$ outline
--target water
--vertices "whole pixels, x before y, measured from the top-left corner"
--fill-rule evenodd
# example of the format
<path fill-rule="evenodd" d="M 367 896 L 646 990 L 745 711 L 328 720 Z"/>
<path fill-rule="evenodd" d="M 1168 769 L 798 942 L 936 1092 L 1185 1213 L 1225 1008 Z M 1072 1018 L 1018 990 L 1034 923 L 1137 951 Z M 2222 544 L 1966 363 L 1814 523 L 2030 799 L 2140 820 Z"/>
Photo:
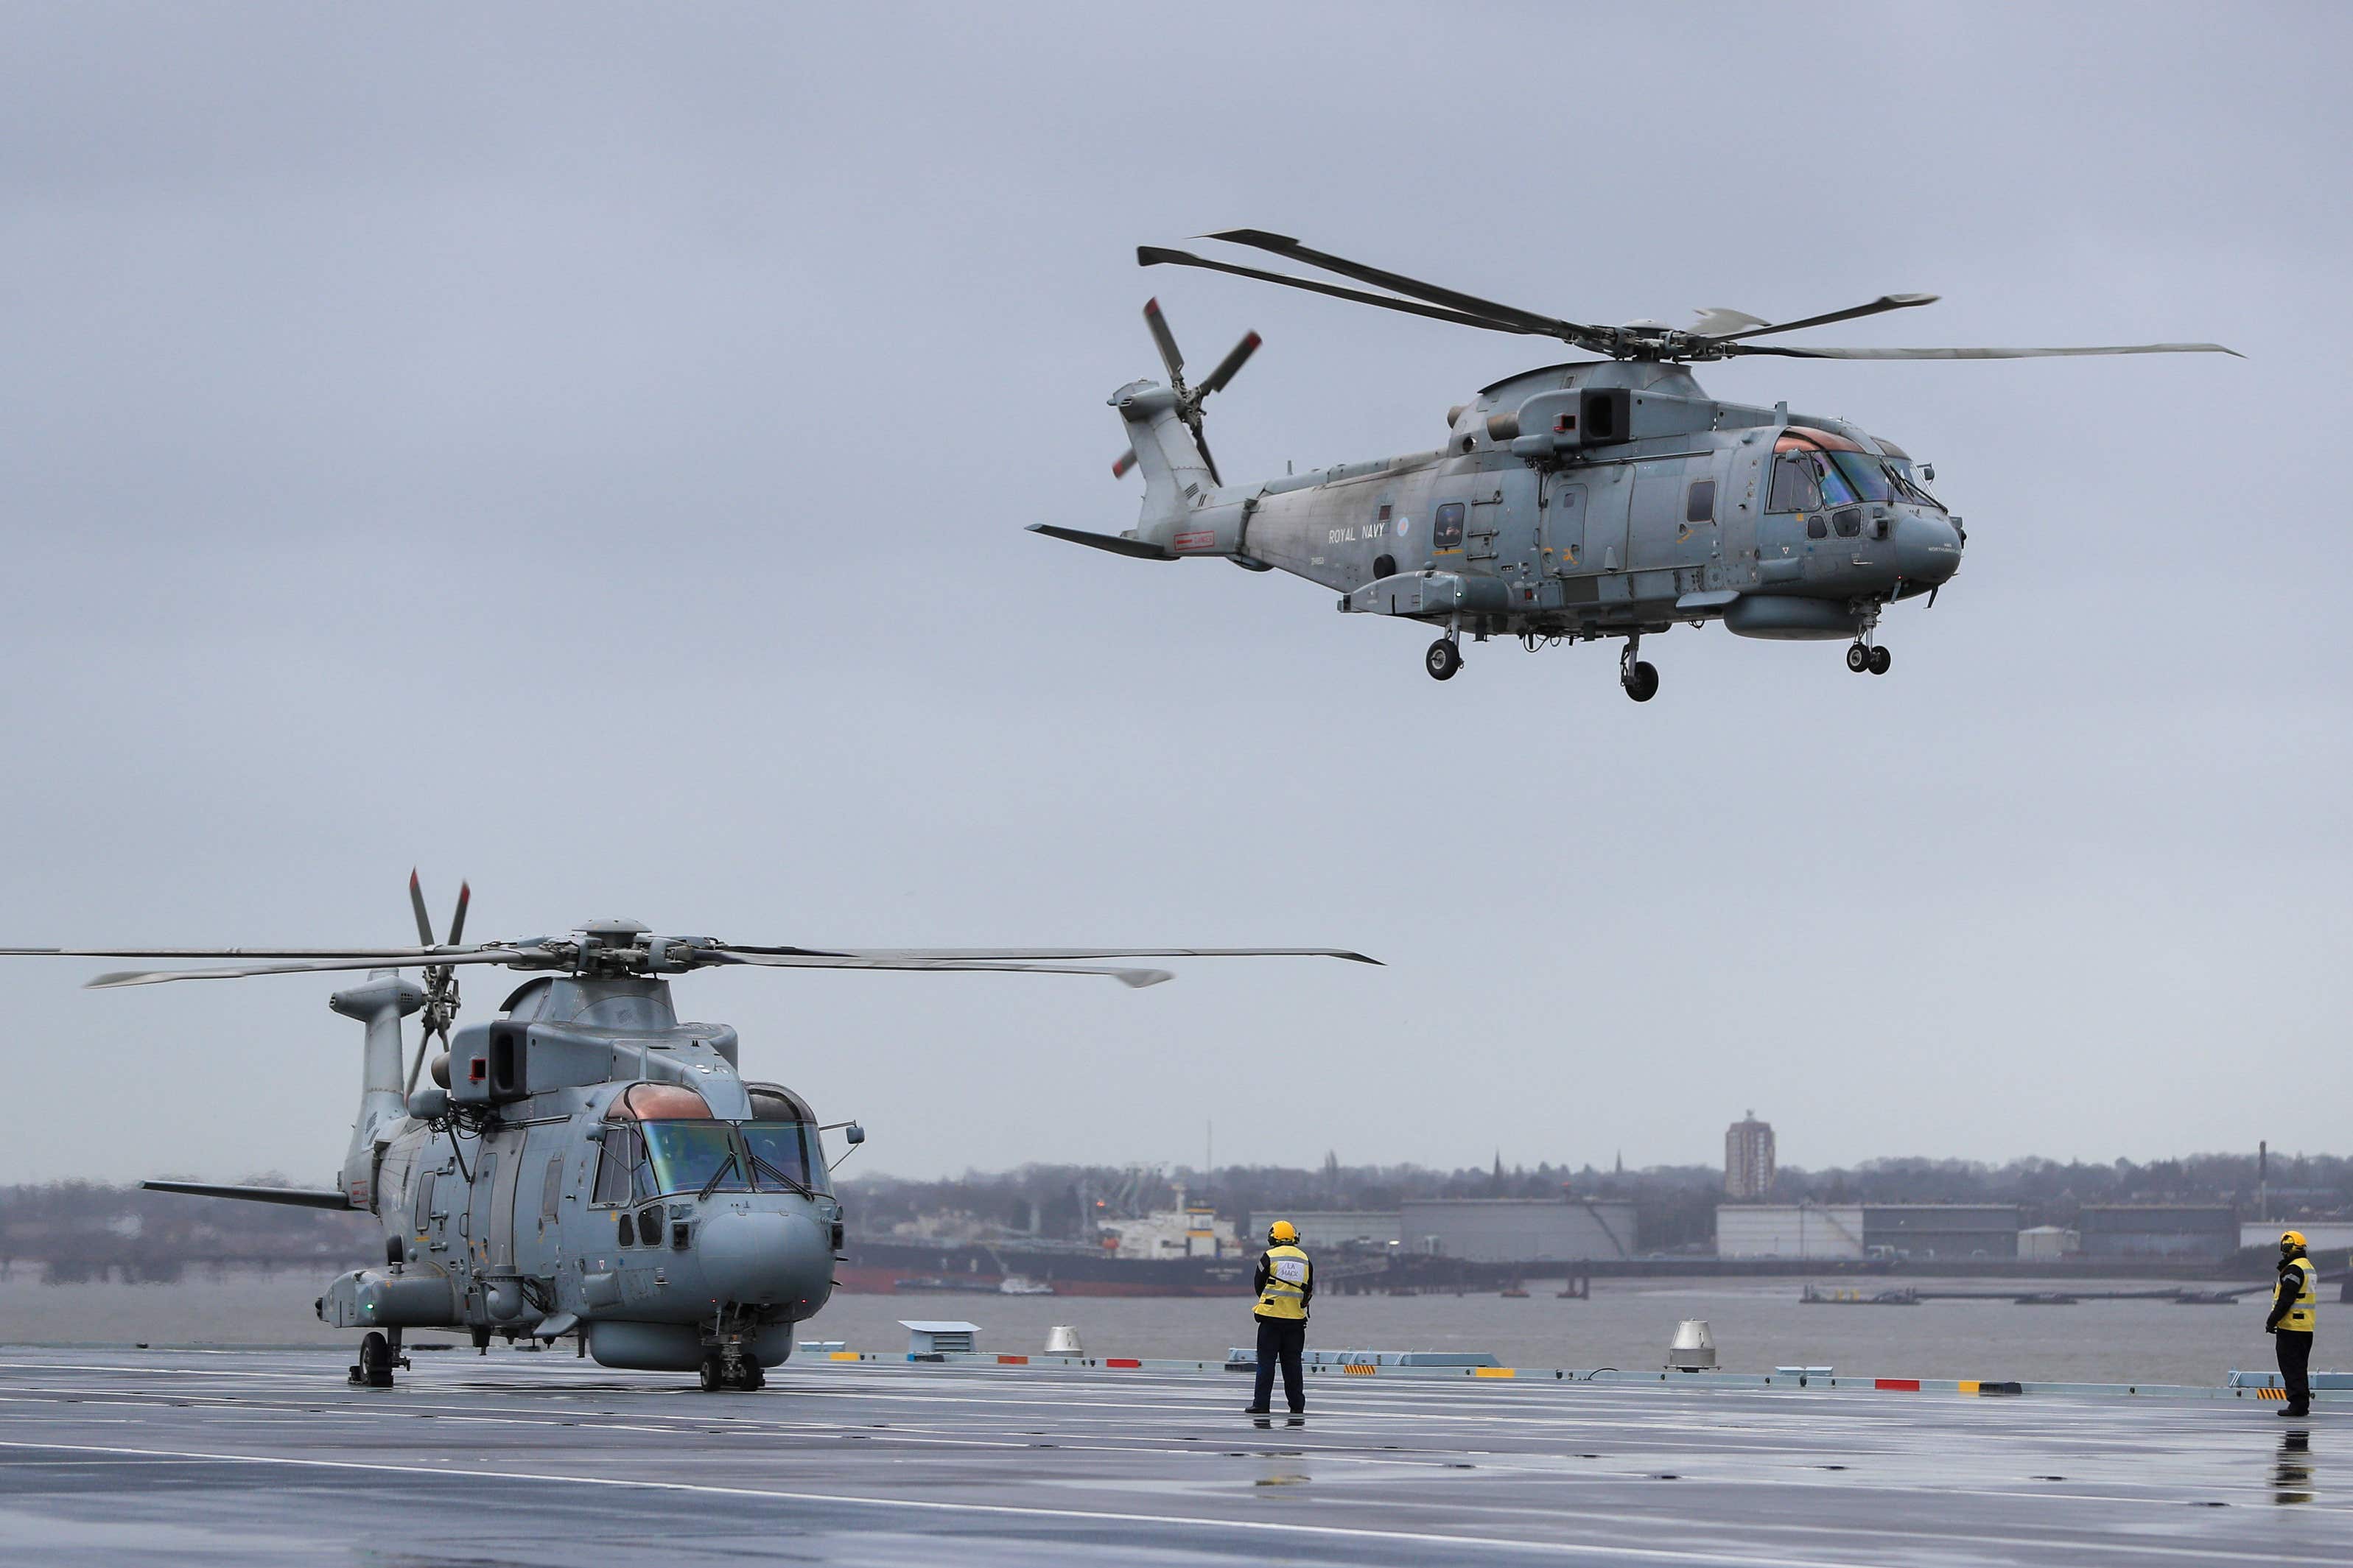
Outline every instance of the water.
<path fill-rule="evenodd" d="M 1833 1365 L 1844 1373 L 1998 1380 L 2215 1384 L 2232 1368 L 2268 1369 L 2273 1363 L 2262 1295 L 2228 1306 L 2181 1306 L 2146 1300 L 2023 1307 L 2003 1300 L 1935 1301 L 1902 1308 L 1801 1304 L 1799 1279 L 1679 1281 L 1595 1280 L 1590 1300 L 1561 1300 L 1539 1288 L 1531 1298 L 1336 1296 L 1316 1301 L 1309 1343 L 1331 1349 L 1484 1351 L 1514 1366 L 1655 1369 L 1680 1319 L 1707 1319 L 1725 1370 L 1767 1371 L 1778 1364 Z M 0 1344 L 351 1344 L 352 1335 L 320 1326 L 311 1304 L 326 1280 L 295 1270 L 195 1276 L 170 1285 L 46 1285 L 22 1268 L 0 1282 Z M 847 1341 L 853 1349 L 901 1352 L 908 1343 L 900 1319 L 960 1319 L 980 1323 L 984 1351 L 1040 1352 L 1052 1325 L 1073 1325 L 1090 1354 L 1218 1360 L 1229 1347 L 1254 1342 L 1249 1300 L 839 1295 L 801 1337 Z M 2333 1303 L 2323 1305 L 2319 1361 L 2337 1365 L 2332 1351 Z M 1989 1281 L 1916 1281 L 1915 1289 L 1989 1289 Z M 2015 1281 L 2016 1290 L 2067 1289 L 2067 1281 Z M 2151 1289 L 2165 1282 L 2103 1281 L 2092 1289 Z"/>

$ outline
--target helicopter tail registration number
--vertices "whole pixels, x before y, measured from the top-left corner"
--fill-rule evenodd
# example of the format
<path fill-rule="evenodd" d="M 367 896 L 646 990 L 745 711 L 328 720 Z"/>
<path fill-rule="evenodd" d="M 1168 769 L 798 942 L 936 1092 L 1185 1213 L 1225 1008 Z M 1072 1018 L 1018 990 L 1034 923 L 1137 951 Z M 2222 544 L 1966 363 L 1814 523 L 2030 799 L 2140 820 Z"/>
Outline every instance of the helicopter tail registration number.
<path fill-rule="evenodd" d="M 1214 531 L 1197 531 L 1178 533 L 1175 536 L 1173 542 L 1174 548 L 1178 552 L 1213 550 L 1216 546 L 1216 534 Z"/>

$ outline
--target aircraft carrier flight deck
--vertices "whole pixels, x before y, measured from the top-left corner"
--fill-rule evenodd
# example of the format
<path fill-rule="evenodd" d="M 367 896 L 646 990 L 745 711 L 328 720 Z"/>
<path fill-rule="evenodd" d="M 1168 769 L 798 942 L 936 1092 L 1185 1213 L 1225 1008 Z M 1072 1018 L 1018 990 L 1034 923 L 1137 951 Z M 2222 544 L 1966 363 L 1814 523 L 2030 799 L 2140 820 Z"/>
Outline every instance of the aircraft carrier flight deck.
<path fill-rule="evenodd" d="M 760 1393 L 702 1394 L 678 1375 L 613 1373 L 565 1354 L 423 1352 L 393 1390 L 349 1387 L 332 1352 L 0 1349 L 0 1561 L 47 1563 L 712 1564 L 770 1557 L 873 1564 L 1336 1562 L 1406 1564 L 1538 1561 L 1808 1564 L 1933 1563 L 2344 1563 L 2353 1552 L 2353 1406 L 2323 1405 L 2310 1422 L 2280 1420 L 2272 1405 L 2218 1400 L 1957 1397 L 1950 1394 L 1315 1378 L 1303 1426 L 1244 1416 L 1248 1380 L 1224 1373 L 792 1361 Z"/>

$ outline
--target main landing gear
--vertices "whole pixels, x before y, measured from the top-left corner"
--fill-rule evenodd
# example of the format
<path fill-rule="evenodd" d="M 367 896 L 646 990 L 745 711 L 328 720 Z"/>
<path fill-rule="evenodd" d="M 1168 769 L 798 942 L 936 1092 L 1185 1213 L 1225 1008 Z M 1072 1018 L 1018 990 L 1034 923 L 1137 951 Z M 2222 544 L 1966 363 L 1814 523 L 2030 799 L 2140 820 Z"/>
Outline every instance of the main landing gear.
<path fill-rule="evenodd" d="M 1892 666 L 1892 654 L 1885 647 L 1867 646 L 1859 640 L 1849 647 L 1845 656 L 1847 667 L 1852 672 L 1884 675 Z"/>
<path fill-rule="evenodd" d="M 1456 639 L 1451 636 L 1440 637 L 1430 645 L 1426 654 L 1425 664 L 1429 674 L 1435 679 L 1443 680 L 1451 679 L 1461 668 L 1462 660 Z"/>
<path fill-rule="evenodd" d="M 700 1386 L 702 1392 L 713 1393 L 724 1390 L 754 1391 L 765 1386 L 765 1371 L 754 1359 L 744 1357 L 731 1364 L 716 1353 L 704 1358 L 700 1369 Z"/>
<path fill-rule="evenodd" d="M 396 1368 L 406 1370 L 411 1365 L 400 1350 L 400 1331 L 396 1329 L 389 1332 L 370 1331 L 361 1342 L 358 1363 L 349 1368 L 348 1382 L 353 1386 L 385 1388 L 395 1386 L 393 1373 Z"/>
<path fill-rule="evenodd" d="M 1654 666 L 1638 658 L 1639 636 L 1630 636 L 1621 655 L 1620 679 L 1627 696 L 1637 702 L 1646 702 L 1655 696 L 1660 687 L 1660 676 Z"/>

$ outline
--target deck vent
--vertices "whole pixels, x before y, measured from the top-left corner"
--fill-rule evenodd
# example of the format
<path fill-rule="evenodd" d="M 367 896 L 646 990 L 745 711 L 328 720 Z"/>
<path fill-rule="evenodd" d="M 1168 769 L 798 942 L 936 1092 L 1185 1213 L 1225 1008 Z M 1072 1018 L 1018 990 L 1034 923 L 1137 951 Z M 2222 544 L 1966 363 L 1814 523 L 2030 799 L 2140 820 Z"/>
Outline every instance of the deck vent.
<path fill-rule="evenodd" d="M 964 1321 L 902 1321 L 900 1325 L 910 1331 L 909 1359 L 930 1358 L 950 1353 L 970 1353 L 977 1351 L 978 1324 Z"/>

